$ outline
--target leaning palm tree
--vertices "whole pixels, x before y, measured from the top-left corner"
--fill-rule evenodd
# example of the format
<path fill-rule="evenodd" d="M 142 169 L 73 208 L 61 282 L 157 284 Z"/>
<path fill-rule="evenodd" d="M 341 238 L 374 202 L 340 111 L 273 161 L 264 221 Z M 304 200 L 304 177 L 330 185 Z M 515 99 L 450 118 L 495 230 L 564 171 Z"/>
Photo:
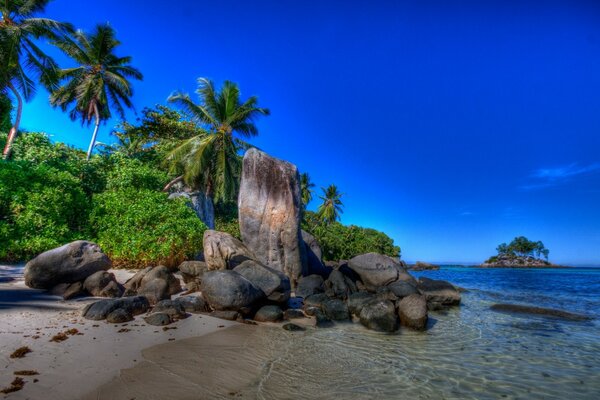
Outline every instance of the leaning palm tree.
<path fill-rule="evenodd" d="M 310 177 L 308 173 L 302 173 L 300 177 L 301 199 L 304 210 L 308 204 L 312 200 L 313 196 L 315 184 L 311 182 Z"/>
<path fill-rule="evenodd" d="M 51 91 L 56 82 L 58 68 L 54 60 L 42 51 L 35 42 L 36 39 L 44 38 L 54 40 L 64 33 L 72 31 L 71 24 L 61 23 L 51 19 L 37 17 L 36 15 L 44 10 L 50 0 L 1 0 L 0 5 L 0 92 L 10 92 L 15 98 L 17 102 L 15 121 L 10 130 L 6 144 L 3 151 L 3 158 L 7 159 L 10 155 L 11 149 L 19 128 L 23 106 L 23 100 L 28 101 L 35 95 L 37 80 Z"/>
<path fill-rule="evenodd" d="M 61 70 L 60 77 L 62 85 L 51 94 L 50 101 L 53 106 L 59 106 L 64 112 L 70 108 L 69 115 L 72 120 L 81 119 L 82 123 L 89 126 L 94 119 L 94 129 L 87 154 L 88 161 L 95 145 L 100 123 L 112 117 L 111 108 L 115 110 L 120 118 L 125 118 L 125 107 L 133 108 L 131 101 L 133 91 L 130 79 L 142 80 L 143 76 L 138 70 L 130 65 L 132 59 L 130 56 L 120 57 L 115 54 L 115 50 L 121 43 L 116 39 L 114 30 L 108 23 L 96 27 L 93 33 L 89 35 L 79 29 L 72 37 L 67 36 L 55 42 L 58 47 L 79 65 L 75 67 Z"/>
<path fill-rule="evenodd" d="M 194 103 L 188 94 L 176 92 L 169 97 L 168 101 L 182 108 L 202 130 L 200 134 L 186 140 L 166 157 L 173 172 L 183 173 L 172 182 L 183 180 L 188 186 L 203 190 L 212 200 L 225 202 L 234 200 L 238 192 L 241 163 L 240 151 L 252 146 L 241 139 L 255 136 L 259 133 L 254 121 L 258 116 L 271 114 L 268 109 L 258 107 L 258 97 L 253 96 L 244 101 L 240 100 L 240 88 L 233 82 L 225 81 L 220 91 L 215 88 L 213 82 L 205 78 L 199 78 L 197 92 L 200 102 Z"/>
<path fill-rule="evenodd" d="M 322 222 L 326 225 L 328 225 L 336 221 L 340 218 L 340 214 L 343 213 L 343 205 L 341 198 L 343 194 L 339 192 L 337 186 L 333 184 L 326 188 L 322 188 L 323 196 L 319 196 L 323 203 L 318 207 L 317 215 Z"/>

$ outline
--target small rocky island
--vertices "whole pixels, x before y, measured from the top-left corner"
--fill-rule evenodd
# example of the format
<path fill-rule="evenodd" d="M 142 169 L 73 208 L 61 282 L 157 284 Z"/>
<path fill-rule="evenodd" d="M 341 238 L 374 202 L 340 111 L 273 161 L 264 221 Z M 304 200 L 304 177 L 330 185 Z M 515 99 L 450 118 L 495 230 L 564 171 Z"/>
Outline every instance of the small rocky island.
<path fill-rule="evenodd" d="M 346 261 L 323 263 L 319 245 L 310 233 L 301 230 L 301 202 L 298 170 L 295 165 L 272 157 L 256 149 L 249 149 L 244 156 L 239 203 L 240 240 L 226 233 L 213 230 L 206 231 L 203 240 L 203 254 L 196 260 L 185 261 L 174 270 L 161 265 L 140 270 L 126 282 L 121 283 L 108 271 L 113 264 L 96 243 L 77 241 L 40 254 L 25 266 L 25 282 L 29 287 L 48 290 L 67 299 L 83 296 L 107 297 L 87 306 L 83 311 L 84 318 L 112 323 L 125 323 L 142 314 L 145 322 L 152 325 L 167 325 L 197 313 L 243 322 L 280 323 L 285 330 L 304 330 L 306 324 L 324 328 L 336 322 L 356 320 L 369 329 L 384 332 L 395 332 L 402 326 L 418 330 L 427 329 L 428 311 L 459 305 L 462 298 L 457 288 L 448 282 L 410 276 L 400 259 L 374 253 L 363 254 Z"/>
<path fill-rule="evenodd" d="M 565 268 L 562 266 L 553 264 L 548 261 L 549 250 L 544 245 L 541 241 L 531 241 L 523 236 L 514 238 L 509 244 L 503 243 L 496 248 L 498 254 L 489 258 L 479 267 L 486 268 Z"/>

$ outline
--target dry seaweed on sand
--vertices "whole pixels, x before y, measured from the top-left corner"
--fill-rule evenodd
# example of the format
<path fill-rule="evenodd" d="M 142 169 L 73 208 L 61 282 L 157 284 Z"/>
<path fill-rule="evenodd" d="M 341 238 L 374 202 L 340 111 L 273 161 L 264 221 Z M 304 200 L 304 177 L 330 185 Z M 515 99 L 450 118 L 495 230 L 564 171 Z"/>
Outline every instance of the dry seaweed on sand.
<path fill-rule="evenodd" d="M 52 337 L 50 341 L 51 342 L 61 342 L 67 340 L 68 338 L 67 334 L 63 333 L 65 332 L 60 332 Z"/>
<path fill-rule="evenodd" d="M 28 347 L 26 345 L 15 350 L 10 356 L 10 358 L 22 358 L 28 353 L 32 352 L 32 350 Z"/>
<path fill-rule="evenodd" d="M 22 378 L 18 377 L 17 377 L 12 381 L 10 386 L 2 389 L 1 391 L 0 389 L 0 393 L 5 394 L 11 393 L 14 392 L 21 390 L 24 386 L 25 382 Z"/>
<path fill-rule="evenodd" d="M 39 373 L 37 371 L 33 370 L 20 370 L 18 371 L 14 371 L 14 375 L 21 376 L 28 376 L 39 375 Z"/>

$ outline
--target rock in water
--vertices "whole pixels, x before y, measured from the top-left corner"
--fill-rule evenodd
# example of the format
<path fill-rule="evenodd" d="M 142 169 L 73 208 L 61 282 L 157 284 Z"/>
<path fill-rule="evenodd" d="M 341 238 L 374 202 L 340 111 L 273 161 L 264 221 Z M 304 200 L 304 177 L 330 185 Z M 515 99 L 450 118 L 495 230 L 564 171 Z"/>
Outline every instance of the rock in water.
<path fill-rule="evenodd" d="M 446 281 L 429 279 L 430 278 L 421 277 L 418 282 L 417 288 L 425 297 L 427 301 L 429 309 L 436 309 L 460 304 L 461 298 L 461 294 L 453 285 Z"/>
<path fill-rule="evenodd" d="M 211 307 L 216 310 L 228 310 L 237 311 L 250 305 L 265 296 L 264 292 L 257 288 L 248 280 L 237 272 L 229 270 L 223 271 L 212 271 L 205 273 L 200 287 L 202 294 Z"/>
<path fill-rule="evenodd" d="M 348 267 L 358 274 L 362 282 L 369 291 L 375 291 L 377 287 L 385 286 L 397 281 L 404 281 L 416 283 L 415 279 L 410 275 L 406 271 L 399 261 L 391 257 L 375 253 L 370 253 L 357 256 L 348 261 Z"/>
<path fill-rule="evenodd" d="M 204 258 L 209 270 L 219 270 L 232 269 L 239 265 L 245 261 L 255 259 L 254 254 L 240 241 L 227 233 L 211 230 L 206 230 L 203 237 Z"/>
<path fill-rule="evenodd" d="M 395 307 L 392 302 L 385 300 L 375 300 L 364 305 L 360 313 L 360 323 L 369 329 L 381 332 L 395 332 L 398 328 L 398 324 Z"/>
<path fill-rule="evenodd" d="M 424 296 L 417 294 L 412 294 L 403 298 L 398 304 L 398 312 L 401 324 L 402 325 L 418 330 L 424 330 L 426 327 L 428 317 L 427 310 L 427 302 Z"/>
<path fill-rule="evenodd" d="M 24 277 L 26 285 L 32 288 L 41 289 L 49 289 L 61 283 L 72 283 L 85 280 L 89 276 L 99 271 L 108 270 L 111 266 L 111 261 L 101 250 L 97 244 L 87 241 L 76 241 L 57 248 L 44 252 L 33 259 L 26 264 L 24 272 Z"/>
<path fill-rule="evenodd" d="M 376 299 L 375 295 L 365 292 L 358 292 L 351 294 L 348 298 L 347 303 L 349 311 L 352 315 L 359 316 L 364 306 L 369 303 Z"/>
<path fill-rule="evenodd" d="M 265 153 L 254 148 L 247 151 L 244 157 L 241 184 L 238 203 L 239 207 L 239 218 L 240 230 L 243 241 L 256 256 L 258 260 L 270 267 L 283 272 L 290 278 L 291 285 L 294 289 L 298 278 L 305 274 L 305 248 L 302 240 L 300 227 L 301 215 L 301 200 L 298 170 L 295 165 L 269 156 Z"/>

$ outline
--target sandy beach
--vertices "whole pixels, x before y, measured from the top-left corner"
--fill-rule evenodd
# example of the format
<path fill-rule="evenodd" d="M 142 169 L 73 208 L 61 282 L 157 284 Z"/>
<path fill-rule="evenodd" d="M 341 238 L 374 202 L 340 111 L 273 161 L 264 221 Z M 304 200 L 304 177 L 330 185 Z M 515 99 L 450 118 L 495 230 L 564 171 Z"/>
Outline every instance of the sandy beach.
<path fill-rule="evenodd" d="M 0 388 L 8 387 L 15 377 L 14 371 L 31 370 L 37 371 L 39 375 L 23 377 L 25 384 L 22 390 L 5 395 L 6 399 L 54 399 L 59 400 L 80 399 L 104 384 L 119 377 L 121 369 L 131 368 L 143 360 L 142 351 L 153 346 L 193 337 L 198 337 L 222 330 L 237 323 L 218 319 L 203 315 L 194 315 L 168 326 L 167 330 L 146 324 L 140 316 L 126 324 L 109 324 L 104 321 L 90 321 L 81 317 L 81 310 L 89 303 L 98 300 L 94 298 L 66 301 L 59 297 L 47 295 L 44 291 L 27 288 L 19 277 L 11 281 L 0 283 L 0 361 L 3 372 L 0 376 Z M 10 358 L 11 352 L 25 345 L 32 350 L 22 358 Z M 60 342 L 50 341 L 55 335 L 66 332 L 75 328 L 79 333 L 67 335 L 68 339 Z M 128 271 L 114 270 L 117 280 L 123 283 L 132 273 Z"/>

